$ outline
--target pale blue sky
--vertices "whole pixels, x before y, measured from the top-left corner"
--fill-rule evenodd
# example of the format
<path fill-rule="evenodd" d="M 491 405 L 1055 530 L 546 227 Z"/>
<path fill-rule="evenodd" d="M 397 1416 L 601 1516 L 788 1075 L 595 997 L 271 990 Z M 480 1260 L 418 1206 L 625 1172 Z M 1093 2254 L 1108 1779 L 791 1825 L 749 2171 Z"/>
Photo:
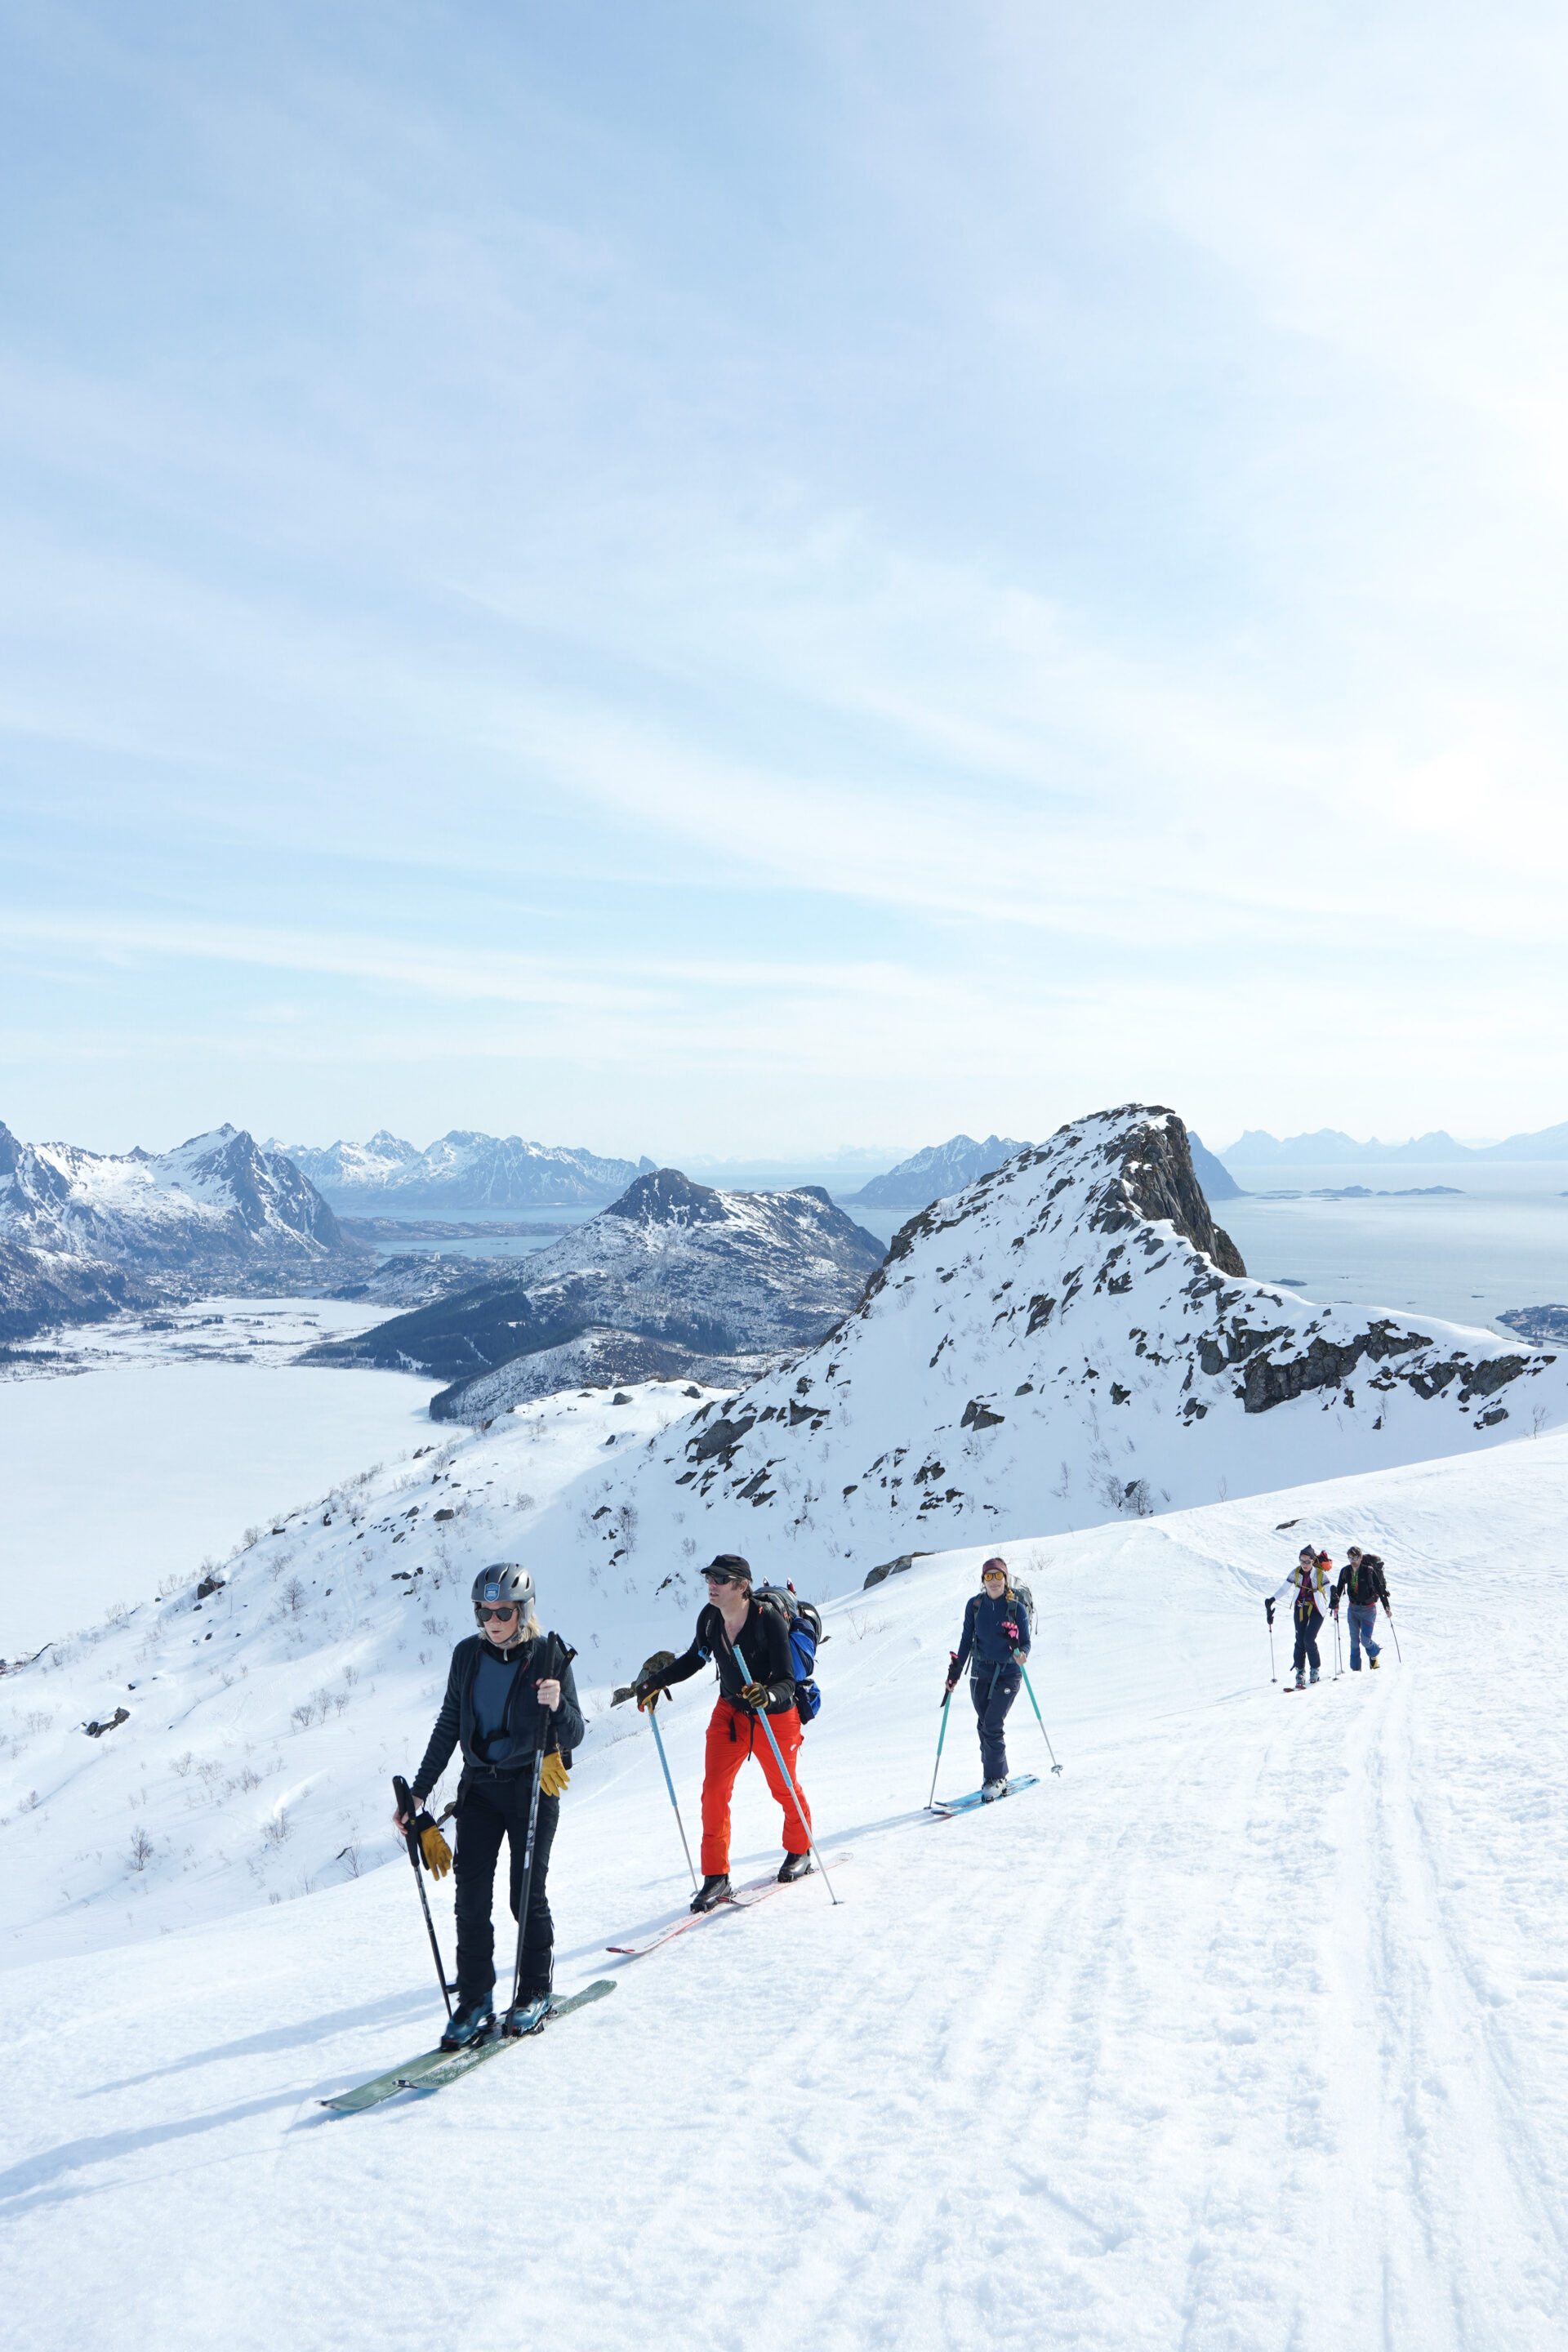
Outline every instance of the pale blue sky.
<path fill-rule="evenodd" d="M 474 1126 L 672 1158 L 1046 1131 L 1070 1114 L 1136 1096 L 1173 1101 L 1216 1144 L 1247 1126 L 1506 1133 L 1568 1113 L 1563 1024 L 1568 38 L 1560 7 L 810 5 L 75 6 L 0 4 L 0 1115 L 23 1135 L 157 1146 L 223 1118 L 303 1139 Z"/>

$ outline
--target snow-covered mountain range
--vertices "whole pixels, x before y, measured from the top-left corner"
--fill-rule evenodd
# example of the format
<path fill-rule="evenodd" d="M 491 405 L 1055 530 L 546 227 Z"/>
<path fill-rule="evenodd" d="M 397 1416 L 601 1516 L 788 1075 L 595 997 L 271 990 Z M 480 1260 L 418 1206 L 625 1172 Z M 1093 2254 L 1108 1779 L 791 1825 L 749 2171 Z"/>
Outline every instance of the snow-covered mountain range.
<path fill-rule="evenodd" d="M 800 1349 L 820 1337 L 853 1307 L 882 1258 L 882 1246 L 816 1187 L 778 1193 L 728 1192 L 702 1187 L 673 1169 L 638 1176 L 617 1202 L 508 1275 L 390 1321 L 354 1339 L 321 1346 L 311 1360 L 425 1370 L 452 1384 L 432 1405 L 435 1418 L 480 1419 L 519 1401 L 590 1376 L 586 1346 L 601 1379 L 633 1380 L 657 1375 L 742 1381 L 766 1359 Z M 630 1342 L 653 1343 L 666 1352 L 656 1361 Z"/>
<path fill-rule="evenodd" d="M 1025 1146 L 1016 1139 L 1003 1139 L 993 1133 L 982 1143 L 963 1133 L 940 1145 L 926 1147 L 864 1185 L 856 1194 L 843 1196 L 854 1205 L 880 1208 L 920 1208 L 956 1192 L 995 1169 Z"/>
<path fill-rule="evenodd" d="M 308 1279 L 341 1281 L 363 1260 L 364 1249 L 342 1232 L 326 1201 L 288 1159 L 228 1124 L 163 1153 L 95 1154 L 64 1143 L 24 1144 L 0 1123 L 0 1224 L 6 1337 L 22 1337 L 53 1317 L 75 1320 L 150 1300 L 156 1293 L 195 1281 L 237 1283 L 252 1288 Z"/>
<path fill-rule="evenodd" d="M 638 1174 L 656 1165 L 647 1157 L 637 1162 L 596 1155 L 584 1149 L 545 1146 L 514 1136 L 502 1139 L 468 1130 L 453 1130 L 422 1150 L 384 1129 L 363 1143 L 339 1141 L 326 1148 L 300 1145 L 278 1146 L 337 1209 L 358 1214 L 595 1204 L 611 1201 Z"/>
<path fill-rule="evenodd" d="M 1309 1479 L 1463 1451 L 1561 1421 L 1568 1412 L 1568 1362 L 1480 1332 L 1404 1315 L 1323 1307 L 1248 1276 L 1195 1183 L 1183 1123 L 1173 1111 L 1132 1105 L 1078 1122 L 903 1227 L 856 1311 L 823 1342 L 695 1418 L 680 1443 L 639 1465 L 602 1526 L 613 1548 L 624 1512 L 656 1544 L 688 1530 L 703 1546 L 874 1565 L 897 1556 L 1021 1528 L 1051 1532 L 1120 1513 L 1141 1515 Z M 536 1539 L 554 1549 L 547 1517 Z"/>

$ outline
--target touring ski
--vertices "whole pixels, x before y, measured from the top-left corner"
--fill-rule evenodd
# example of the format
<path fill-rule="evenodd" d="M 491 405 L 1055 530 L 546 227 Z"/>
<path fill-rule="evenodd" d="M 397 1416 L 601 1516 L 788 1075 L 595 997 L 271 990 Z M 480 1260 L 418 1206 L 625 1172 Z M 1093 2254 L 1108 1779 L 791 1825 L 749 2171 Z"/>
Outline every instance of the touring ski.
<path fill-rule="evenodd" d="M 978 1809 L 985 1801 L 981 1790 L 976 1790 L 956 1799 L 934 1801 L 927 1810 L 940 1816 L 948 1816 Z M 1009 1776 L 1005 1792 L 1009 1797 L 1026 1789 L 1038 1784 L 1038 1776 L 1028 1774 Z M 999 1799 L 989 1801 L 1003 1801 Z"/>
<path fill-rule="evenodd" d="M 687 1915 L 639 1943 L 614 1944 L 605 1948 L 618 1957 L 643 1957 L 704 1922 L 727 1913 L 752 1907 L 774 1895 L 784 1892 L 789 1885 L 805 1885 L 816 1873 L 812 1871 L 803 1878 L 783 1883 L 773 1876 L 749 1884 L 705 1912 Z M 852 1858 L 847 1854 L 836 1855 L 827 1866 L 835 1870 Z"/>
<path fill-rule="evenodd" d="M 359 2113 L 407 2091 L 429 2092 L 444 2086 L 485 2059 L 515 2045 L 520 2036 L 502 2036 L 496 2029 L 483 2041 L 457 2051 L 435 2050 L 425 2052 L 392 2070 L 351 2090 L 318 2103 L 335 2113 Z M 576 2010 L 603 1998 L 615 1990 L 612 1980 L 601 1979 L 564 2000 L 552 2001 L 547 2012 L 531 2031 L 536 2033 Z"/>

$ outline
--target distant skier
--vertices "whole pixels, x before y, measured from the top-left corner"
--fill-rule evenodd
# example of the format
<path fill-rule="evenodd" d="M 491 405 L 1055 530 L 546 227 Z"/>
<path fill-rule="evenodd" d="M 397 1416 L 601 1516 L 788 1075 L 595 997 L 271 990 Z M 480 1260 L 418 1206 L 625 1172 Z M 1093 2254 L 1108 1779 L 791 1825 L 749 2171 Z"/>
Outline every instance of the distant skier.
<path fill-rule="evenodd" d="M 514 1920 L 518 1915 L 536 1756 L 544 1754 L 519 1996 L 520 2005 L 549 2000 L 552 1979 L 553 1927 L 546 1892 L 548 1866 L 573 1752 L 585 1734 L 565 1644 L 554 1633 L 541 1634 L 531 1576 L 524 1567 L 510 1562 L 484 1569 L 475 1581 L 472 1597 L 479 1632 L 458 1643 L 452 1656 L 445 1698 L 410 1793 L 422 1809 L 460 1740 L 464 1764 L 457 1801 L 456 1898 L 458 2005 L 441 2042 L 451 2049 L 482 2038 L 493 2024 L 494 1946 L 492 1917 L 495 1870 L 503 1837 L 510 1842 L 510 1901 Z M 408 1817 L 397 1814 L 397 1828 L 405 1835 Z"/>
<path fill-rule="evenodd" d="M 1006 1563 L 999 1556 L 987 1560 L 982 1570 L 982 1588 L 966 1604 L 959 1649 L 952 1655 L 944 1693 L 944 1705 L 968 1663 L 982 1758 L 984 1802 L 994 1801 L 1007 1793 L 1008 1769 L 1005 1736 L 1005 1720 L 1021 1685 L 1023 1664 L 1030 1649 L 1028 1612 L 1009 1580 Z"/>
<path fill-rule="evenodd" d="M 1272 1625 L 1275 1604 L 1289 1593 L 1293 1598 L 1295 1689 L 1302 1689 L 1306 1681 L 1306 1665 L 1310 1661 L 1311 1684 L 1319 1682 L 1321 1664 L 1316 1637 L 1324 1621 L 1321 1602 L 1327 1591 L 1332 1563 L 1329 1555 L 1309 1545 L 1302 1547 L 1297 1564 L 1278 1591 L 1264 1602 L 1268 1622 Z"/>
<path fill-rule="evenodd" d="M 808 1840 L 810 1814 L 796 1767 L 803 1731 L 796 1706 L 796 1680 L 787 1623 L 782 1613 L 752 1598 L 751 1567 L 741 1555 L 721 1554 L 704 1572 L 710 1600 L 698 1617 L 695 1639 L 687 1653 L 665 1664 L 652 1659 L 629 1691 L 641 1707 L 657 1690 L 690 1677 L 711 1661 L 717 1669 L 721 1693 L 707 1732 L 700 1857 L 704 1877 L 689 1908 L 705 1912 L 730 1896 L 729 1864 L 731 1791 L 744 1760 L 754 1755 L 784 1814 L 782 1882 L 792 1882 L 812 1870 Z M 767 1734 L 758 1738 L 756 1717 L 765 1712 L 794 1789 L 784 1782 Z"/>
<path fill-rule="evenodd" d="M 1347 1564 L 1340 1575 L 1331 1604 L 1336 1617 L 1342 1598 L 1346 1601 L 1351 1643 L 1351 1672 L 1361 1671 L 1361 1649 L 1365 1648 L 1369 1669 L 1377 1670 L 1381 1646 L 1373 1637 L 1378 1602 L 1390 1607 L 1383 1560 L 1377 1555 L 1366 1553 L 1352 1544 L 1347 1552 Z"/>

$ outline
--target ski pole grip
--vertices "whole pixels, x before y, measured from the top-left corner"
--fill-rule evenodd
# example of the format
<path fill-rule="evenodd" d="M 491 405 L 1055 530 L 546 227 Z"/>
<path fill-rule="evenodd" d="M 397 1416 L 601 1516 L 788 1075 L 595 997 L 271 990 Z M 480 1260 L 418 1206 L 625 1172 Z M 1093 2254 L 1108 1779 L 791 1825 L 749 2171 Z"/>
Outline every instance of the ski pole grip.
<path fill-rule="evenodd" d="M 406 1780 L 400 1775 L 394 1775 L 393 1780 L 395 1799 L 399 1812 L 405 1820 L 405 1842 L 410 1858 L 416 1870 L 418 1866 L 416 1842 L 416 1833 L 414 1825 L 414 1815 L 417 1810 Z"/>

